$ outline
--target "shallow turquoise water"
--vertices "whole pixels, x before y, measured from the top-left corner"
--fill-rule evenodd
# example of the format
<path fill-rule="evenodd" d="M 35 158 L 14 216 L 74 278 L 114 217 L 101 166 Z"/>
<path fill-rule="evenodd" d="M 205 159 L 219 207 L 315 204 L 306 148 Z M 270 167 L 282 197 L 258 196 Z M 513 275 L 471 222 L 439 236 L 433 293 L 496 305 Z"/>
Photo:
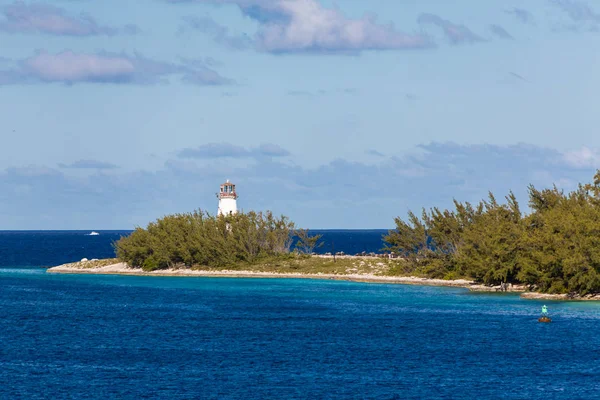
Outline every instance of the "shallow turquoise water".
<path fill-rule="evenodd" d="M 67 275 L 50 275 L 41 269 L 1 268 L 0 279 L 0 398 L 216 398 L 264 399 L 269 398 L 346 398 L 401 399 L 438 398 L 587 399 L 600 397 L 600 337 L 596 334 L 600 321 L 600 304 L 547 302 L 554 321 L 551 325 L 536 322 L 542 302 L 523 300 L 514 295 L 473 294 L 461 289 L 306 280 L 181 278 Z"/>

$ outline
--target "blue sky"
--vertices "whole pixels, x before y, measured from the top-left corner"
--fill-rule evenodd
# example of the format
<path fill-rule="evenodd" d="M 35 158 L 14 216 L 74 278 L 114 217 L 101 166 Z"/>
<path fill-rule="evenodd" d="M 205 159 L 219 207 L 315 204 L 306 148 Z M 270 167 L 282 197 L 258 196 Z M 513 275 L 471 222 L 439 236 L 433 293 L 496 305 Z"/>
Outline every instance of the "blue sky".
<path fill-rule="evenodd" d="M 201 208 L 215 213 L 218 185 L 227 178 L 238 184 L 240 208 L 283 212 L 305 228 L 388 228 L 411 208 L 450 206 L 453 198 L 475 202 L 491 190 L 502 196 L 511 188 L 524 203 L 527 184 L 573 189 L 577 182 L 589 181 L 600 164 L 600 112 L 600 4 L 575 0 L 461 0 L 333 1 L 317 0 L 60 0 L 41 2 L 0 0 L 0 102 L 2 119 L 0 155 L 0 229 L 117 229 L 143 225 L 159 216 Z"/>

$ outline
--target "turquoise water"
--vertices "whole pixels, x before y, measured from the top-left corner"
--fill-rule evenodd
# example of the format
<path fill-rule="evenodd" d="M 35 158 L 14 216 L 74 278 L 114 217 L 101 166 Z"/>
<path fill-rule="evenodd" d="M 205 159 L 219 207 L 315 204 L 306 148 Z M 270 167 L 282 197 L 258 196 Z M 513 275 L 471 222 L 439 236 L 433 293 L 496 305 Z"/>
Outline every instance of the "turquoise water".
<path fill-rule="evenodd" d="M 473 294 L 461 289 L 306 280 L 177 278 L 68 275 L 52 275 L 39 268 L 1 268 L 0 279 L 0 398 L 49 398 L 174 398 L 317 399 L 338 398 L 395 399 L 445 398 L 460 399 L 500 398 L 519 399 L 599 399 L 600 379 L 600 304 L 547 302 L 554 321 L 550 325 L 536 322 L 542 302 L 522 300 L 516 295 Z"/>

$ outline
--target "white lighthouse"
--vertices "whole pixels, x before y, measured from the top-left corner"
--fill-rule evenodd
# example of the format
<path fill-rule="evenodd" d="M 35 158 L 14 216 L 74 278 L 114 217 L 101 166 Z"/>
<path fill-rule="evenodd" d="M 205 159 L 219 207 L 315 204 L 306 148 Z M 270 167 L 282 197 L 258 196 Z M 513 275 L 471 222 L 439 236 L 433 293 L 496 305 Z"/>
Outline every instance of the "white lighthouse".
<path fill-rule="evenodd" d="M 236 192 L 235 185 L 228 180 L 220 186 L 220 192 L 216 195 L 219 199 L 218 212 L 218 216 L 225 215 L 233 215 L 237 213 L 237 200 L 238 196 Z"/>

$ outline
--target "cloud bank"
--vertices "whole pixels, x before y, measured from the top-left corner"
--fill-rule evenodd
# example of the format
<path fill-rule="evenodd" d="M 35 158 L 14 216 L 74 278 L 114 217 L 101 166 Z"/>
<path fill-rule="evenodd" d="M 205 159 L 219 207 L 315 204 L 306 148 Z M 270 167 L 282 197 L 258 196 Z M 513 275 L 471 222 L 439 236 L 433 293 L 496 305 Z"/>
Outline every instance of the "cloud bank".
<path fill-rule="evenodd" d="M 588 21 L 598 23 L 600 22 L 600 14 L 593 10 L 590 5 L 582 1 L 572 0 L 550 0 L 550 3 L 558 7 L 566 13 L 573 21 L 580 22 L 584 22 Z"/>
<path fill-rule="evenodd" d="M 79 160 L 69 164 L 60 163 L 58 166 L 61 168 L 78 169 L 93 169 L 104 170 L 115 169 L 119 167 L 114 164 L 100 161 L 96 160 Z"/>
<path fill-rule="evenodd" d="M 550 3 L 564 12 L 571 22 L 566 23 L 560 22 L 554 24 L 553 30 L 558 31 L 564 30 L 576 32 L 583 31 L 588 31 L 597 32 L 600 28 L 600 14 L 587 3 L 582 1 L 574 0 L 549 0 Z"/>
<path fill-rule="evenodd" d="M 250 48 L 253 43 L 251 38 L 245 35 L 231 35 L 228 28 L 218 23 L 213 19 L 209 17 L 203 17 L 187 16 L 183 18 L 185 27 L 193 29 L 210 36 L 217 43 L 234 50 L 244 50 Z"/>
<path fill-rule="evenodd" d="M 562 153 L 555 150 L 522 144 L 507 146 L 434 143 L 420 146 L 419 150 L 392 157 L 373 152 L 372 163 L 337 159 L 313 168 L 295 165 L 285 158 L 287 151 L 276 145 L 266 145 L 249 148 L 222 143 L 200 146 L 197 153 L 179 154 L 180 158 L 167 161 L 162 169 L 154 172 L 144 171 L 129 172 L 113 169 L 107 174 L 104 169 L 90 168 L 86 178 L 81 177 L 81 171 L 71 177 L 71 168 L 56 169 L 40 166 L 13 167 L 0 172 L 0 213 L 6 229 L 74 229 L 131 228 L 136 225 L 142 225 L 162 215 L 201 208 L 214 213 L 216 208 L 215 192 L 224 179 L 230 179 L 237 184 L 241 195 L 240 206 L 246 210 L 272 210 L 289 216 L 301 226 L 312 228 L 391 228 L 395 216 L 405 216 L 409 209 L 419 211 L 421 207 L 451 207 L 453 199 L 475 202 L 485 197 L 490 189 L 500 198 L 513 189 L 525 210 L 527 202 L 526 189 L 529 183 L 541 188 L 556 185 L 567 190 L 575 189 L 577 182 L 590 182 L 600 161 L 598 150 L 584 149 L 571 153 Z M 82 161 L 70 165 L 91 167 L 95 162 Z M 232 157 L 236 159 L 235 167 L 230 161 Z M 37 218 L 30 217 L 33 209 Z"/>
<path fill-rule="evenodd" d="M 130 34 L 137 33 L 139 29 L 134 25 L 128 25 L 121 28 L 117 28 L 99 25 L 92 17 L 84 14 L 77 16 L 68 15 L 64 9 L 47 4 L 39 3 L 32 3 L 28 4 L 18 0 L 17 2 L 3 6 L 0 10 L 1 19 L 0 20 L 0 31 L 11 33 L 39 33 L 52 35 L 71 36 L 115 35 L 121 33 Z"/>
<path fill-rule="evenodd" d="M 185 148 L 177 153 L 180 158 L 202 159 L 225 158 L 245 158 L 268 157 L 285 157 L 291 154 L 289 151 L 275 144 L 262 144 L 255 148 L 248 149 L 244 147 L 227 143 L 209 143 L 195 148 Z"/>
<path fill-rule="evenodd" d="M 574 168 L 600 168 L 600 149 L 592 149 L 585 146 L 577 150 L 568 151 L 564 155 L 564 159 L 566 163 L 570 166 Z"/>
<path fill-rule="evenodd" d="M 533 14 L 527 10 L 519 8 L 513 8 L 509 10 L 504 11 L 508 14 L 512 15 L 519 21 L 524 24 L 532 25 L 535 24 L 535 20 Z"/>
<path fill-rule="evenodd" d="M 325 8 L 318 0 L 166 0 L 171 3 L 191 2 L 217 4 L 236 4 L 244 15 L 255 20 L 260 26 L 254 38 L 254 44 L 257 49 L 265 52 L 277 54 L 286 53 L 353 53 L 369 50 L 390 50 L 431 48 L 434 44 L 428 36 L 420 33 L 409 34 L 399 31 L 391 24 L 380 24 L 373 15 L 360 18 L 348 18 L 339 9 Z M 228 36 L 226 29 L 205 18 L 191 20 L 192 25 L 214 36 L 217 41 L 229 42 L 232 38 Z"/>
<path fill-rule="evenodd" d="M 439 27 L 443 32 L 449 42 L 454 45 L 463 44 L 471 44 L 483 41 L 483 38 L 473 32 L 464 25 L 456 24 L 437 15 L 429 13 L 423 13 L 418 18 L 418 22 L 423 25 L 433 25 Z"/>
<path fill-rule="evenodd" d="M 216 71 L 200 63 L 193 63 L 187 62 L 178 64 L 156 61 L 138 54 L 131 55 L 103 52 L 90 54 L 67 51 L 55 54 L 44 51 L 39 51 L 31 57 L 18 61 L 11 67 L 0 71 L 0 85 L 27 83 L 51 83 L 55 82 L 68 84 L 85 83 L 144 84 L 153 84 L 161 82 L 167 82 L 170 77 L 174 75 L 180 76 L 183 82 L 200 85 L 221 85 L 233 82 L 223 77 Z"/>

